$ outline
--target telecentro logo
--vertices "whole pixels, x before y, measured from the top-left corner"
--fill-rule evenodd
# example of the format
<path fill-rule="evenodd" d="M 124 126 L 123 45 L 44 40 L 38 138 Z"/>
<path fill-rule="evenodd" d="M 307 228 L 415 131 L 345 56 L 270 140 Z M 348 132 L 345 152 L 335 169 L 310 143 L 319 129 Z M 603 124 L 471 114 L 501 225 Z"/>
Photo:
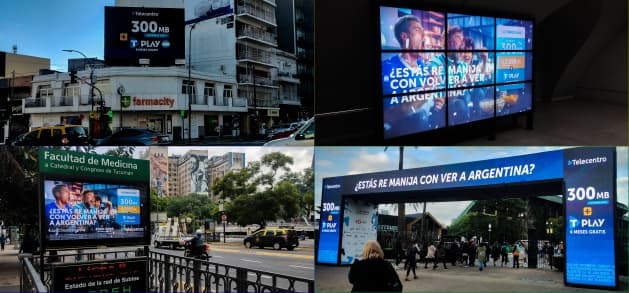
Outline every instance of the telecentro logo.
<path fill-rule="evenodd" d="M 583 159 L 584 158 L 572 159 L 568 160 L 568 166 L 577 166 L 593 164 L 606 163 L 607 161 L 607 157 L 593 157 L 595 158 L 591 158 Z"/>

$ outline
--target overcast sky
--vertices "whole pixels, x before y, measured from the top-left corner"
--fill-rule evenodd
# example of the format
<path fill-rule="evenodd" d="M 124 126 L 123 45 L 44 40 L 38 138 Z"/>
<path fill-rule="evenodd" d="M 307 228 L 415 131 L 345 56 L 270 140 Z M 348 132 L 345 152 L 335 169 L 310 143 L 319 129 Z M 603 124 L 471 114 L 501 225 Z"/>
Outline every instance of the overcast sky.
<path fill-rule="evenodd" d="M 399 147 L 390 147 L 385 151 L 385 147 L 316 147 L 315 152 L 315 206 L 321 206 L 321 187 L 323 178 L 373 172 L 397 170 L 399 162 Z M 450 164 L 528 154 L 560 149 L 556 147 L 404 147 L 404 169 Z M 469 205 L 470 201 L 463 201 L 459 202 L 427 203 L 427 211 L 434 215 L 443 224 L 448 225 Z M 628 183 L 627 176 L 627 147 L 617 148 L 617 193 L 619 202 L 627 204 Z M 416 211 L 411 204 L 407 204 L 407 213 L 421 212 L 421 204 Z M 396 214 L 396 212 L 387 207 L 380 207 L 390 214 Z"/>

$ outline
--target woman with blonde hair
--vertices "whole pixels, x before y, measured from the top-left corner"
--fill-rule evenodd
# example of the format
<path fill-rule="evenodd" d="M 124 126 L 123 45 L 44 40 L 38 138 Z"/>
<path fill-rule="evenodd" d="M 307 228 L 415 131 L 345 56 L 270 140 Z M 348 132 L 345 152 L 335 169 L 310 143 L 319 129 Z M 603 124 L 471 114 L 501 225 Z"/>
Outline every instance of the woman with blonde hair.
<path fill-rule="evenodd" d="M 384 253 L 377 241 L 373 240 L 368 240 L 363 247 L 360 261 L 357 259 L 352 265 L 349 272 L 349 282 L 353 285 L 352 292 L 389 292 L 402 291 L 402 286 L 399 277 L 392 264 L 384 260 Z"/>

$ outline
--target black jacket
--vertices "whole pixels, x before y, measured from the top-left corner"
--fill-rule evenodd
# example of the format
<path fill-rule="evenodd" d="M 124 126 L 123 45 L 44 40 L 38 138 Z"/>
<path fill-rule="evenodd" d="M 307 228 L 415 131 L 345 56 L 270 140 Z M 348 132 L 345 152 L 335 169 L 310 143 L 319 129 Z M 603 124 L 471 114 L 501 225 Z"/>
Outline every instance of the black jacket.
<path fill-rule="evenodd" d="M 352 292 L 373 292 L 402 291 L 402 286 L 399 277 L 392 264 L 382 259 L 369 259 L 367 260 L 356 260 L 352 265 L 349 272 L 349 282 L 353 285 Z"/>

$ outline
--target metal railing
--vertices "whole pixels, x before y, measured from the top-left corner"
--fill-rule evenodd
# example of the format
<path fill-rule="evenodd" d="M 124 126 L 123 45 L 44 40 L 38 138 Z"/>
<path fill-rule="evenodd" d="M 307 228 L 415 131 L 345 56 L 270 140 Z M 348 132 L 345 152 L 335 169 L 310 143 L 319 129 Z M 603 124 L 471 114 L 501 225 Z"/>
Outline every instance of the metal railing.
<path fill-rule="evenodd" d="M 220 106 L 227 106 L 229 105 L 227 97 L 220 97 L 214 96 L 213 99 L 213 105 Z"/>
<path fill-rule="evenodd" d="M 248 37 L 266 42 L 277 45 L 277 35 L 263 30 L 249 25 L 243 25 L 239 27 L 237 36 L 242 37 Z"/>
<path fill-rule="evenodd" d="M 265 85 L 272 86 L 275 84 L 274 83 L 272 79 L 268 77 L 264 77 L 256 76 L 255 79 L 255 83 L 258 85 Z M 239 77 L 239 82 L 242 83 L 253 83 L 254 81 L 254 77 L 249 74 L 240 74 Z"/>
<path fill-rule="evenodd" d="M 209 96 L 203 95 L 195 95 L 194 97 L 193 95 L 192 104 L 195 105 L 208 105 L 208 98 L 210 98 Z"/>
<path fill-rule="evenodd" d="M 249 59 L 257 61 L 262 63 L 271 64 L 273 55 L 272 53 L 264 50 L 249 46 L 242 44 L 237 44 L 237 59 L 240 60 L 245 59 Z"/>
<path fill-rule="evenodd" d="M 149 277 L 149 291 L 154 292 L 314 292 L 314 280 L 266 272 L 189 258 L 174 256 L 157 252 L 150 252 Z"/>
<path fill-rule="evenodd" d="M 262 5 L 262 3 L 253 3 L 256 1 L 248 1 L 243 4 L 237 6 L 238 15 L 247 14 L 251 15 L 272 24 L 276 24 L 275 10 L 270 6 L 267 8 Z"/>
<path fill-rule="evenodd" d="M 32 263 L 33 254 L 19 254 L 18 257 L 20 261 L 21 265 L 20 274 L 20 292 L 48 292 L 48 289 L 41 280 L 39 272 L 35 268 L 35 267 Z"/>
<path fill-rule="evenodd" d="M 149 266 L 148 276 L 149 284 L 148 292 L 287 292 L 314 292 L 314 280 L 239 267 L 190 258 L 150 251 L 148 256 Z M 54 286 L 50 270 L 52 265 L 62 263 L 73 263 L 97 260 L 135 258 L 144 254 L 144 248 L 134 250 L 120 251 L 87 251 L 83 253 L 48 256 L 45 257 L 44 272 L 44 283 L 40 279 L 41 269 L 32 263 L 32 255 L 28 254 L 20 255 L 21 266 L 20 281 L 21 292 L 47 292 Z"/>

